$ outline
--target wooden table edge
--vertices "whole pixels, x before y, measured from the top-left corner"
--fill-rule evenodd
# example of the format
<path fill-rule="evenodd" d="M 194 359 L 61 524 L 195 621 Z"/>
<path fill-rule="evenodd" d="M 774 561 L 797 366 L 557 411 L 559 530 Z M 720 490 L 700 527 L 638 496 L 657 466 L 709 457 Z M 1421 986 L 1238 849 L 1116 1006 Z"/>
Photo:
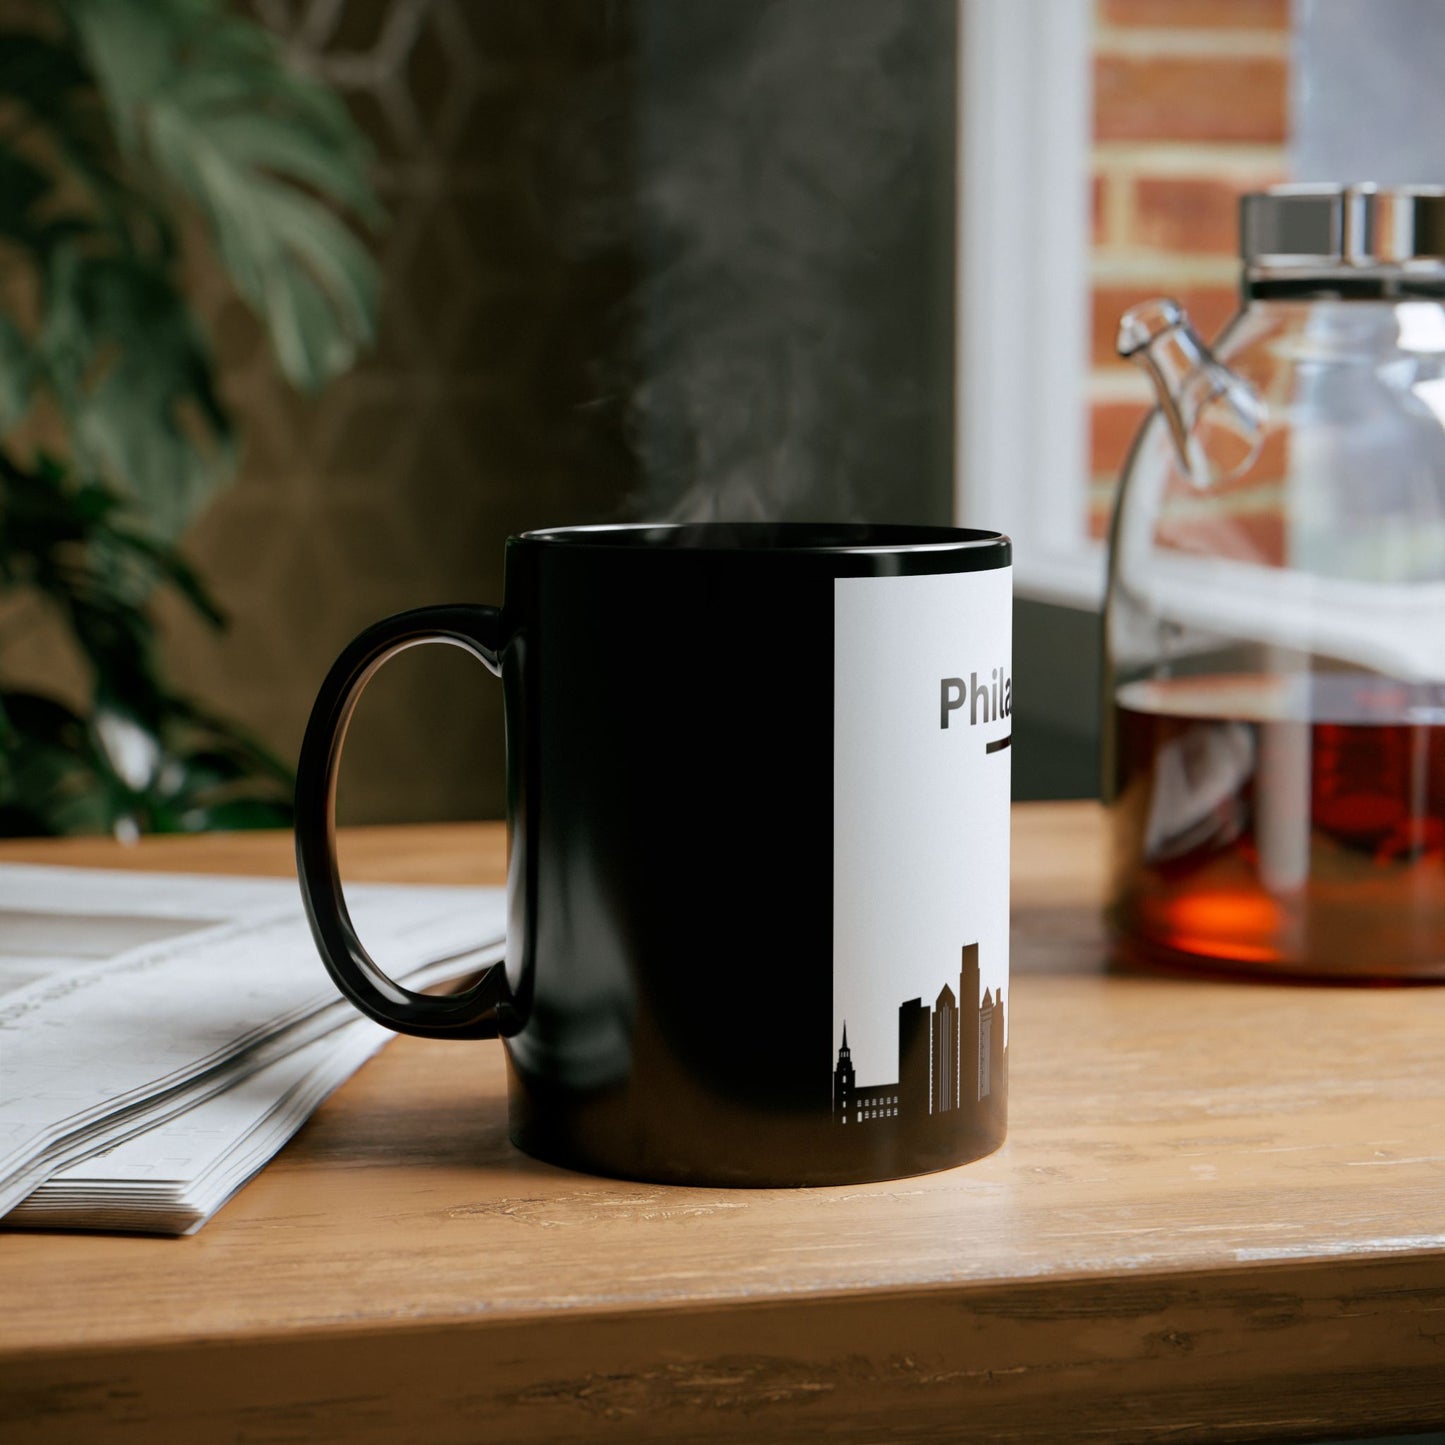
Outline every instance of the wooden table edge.
<path fill-rule="evenodd" d="M 54 1429 L 84 1426 L 83 1439 L 204 1439 L 220 1419 L 309 1424 L 299 1438 L 320 1440 L 471 1439 L 484 1422 L 488 1440 L 724 1439 L 789 1440 L 823 1424 L 814 1407 L 827 1400 L 829 1438 L 950 1441 L 968 1438 L 1050 1441 L 1066 1438 L 1119 1441 L 1188 1438 L 1191 1420 L 1214 1439 L 1321 1438 L 1366 1429 L 1375 1434 L 1426 1429 L 1445 1421 L 1445 1379 L 1439 1342 L 1445 1332 L 1445 1255 L 1412 1251 L 1327 1265 L 1282 1261 L 1210 1270 L 948 1284 L 568 1311 L 318 1323 L 268 1334 L 4 1353 L 0 1411 L 8 1443 L 82 1436 Z M 1393 1383 L 1395 1408 L 1378 1407 L 1380 1379 Z M 966 1408 L 971 1432 L 958 1435 L 958 1410 Z M 1368 1419 L 1356 1403 L 1372 1398 Z"/>
<path fill-rule="evenodd" d="M 1128 1273 L 1084 1269 L 1039 1275 L 987 1276 L 811 1290 L 708 1295 L 684 1300 L 588 1299 L 557 1306 L 504 1305 L 412 1315 L 390 1314 L 355 1320 L 328 1318 L 289 1321 L 270 1329 L 158 1333 L 140 1339 L 85 1337 L 35 1345 L 0 1337 L 0 1362 L 48 1356 L 137 1350 L 149 1352 L 260 1341 L 298 1343 L 322 1338 L 339 1340 L 462 1328 L 504 1329 L 554 1323 L 561 1319 L 599 1322 L 646 1316 L 650 1318 L 711 1316 L 747 1310 L 783 1310 L 814 1305 L 841 1306 L 956 1303 L 966 1309 L 972 1299 L 1046 1290 L 1082 1293 L 1116 1287 L 1151 1287 L 1192 1295 L 1222 1280 L 1234 1290 L 1258 1285 L 1261 1296 L 1273 1294 L 1278 1278 L 1331 1280 L 1340 1273 L 1379 1268 L 1436 1271 L 1445 1284 L 1445 1253 L 1432 1249 L 1398 1248 L 1359 1253 L 1346 1259 L 1330 1255 L 1241 1260 L 1229 1269 L 1145 1265 Z"/>

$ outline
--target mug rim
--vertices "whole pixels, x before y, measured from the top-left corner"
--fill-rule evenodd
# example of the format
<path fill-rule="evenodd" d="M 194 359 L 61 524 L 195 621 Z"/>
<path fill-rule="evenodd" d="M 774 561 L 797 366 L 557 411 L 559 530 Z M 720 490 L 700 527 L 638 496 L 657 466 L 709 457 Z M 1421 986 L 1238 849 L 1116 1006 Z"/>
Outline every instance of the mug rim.
<path fill-rule="evenodd" d="M 998 531 L 937 525 L 845 522 L 703 522 L 673 523 L 633 522 L 554 527 L 528 531 L 509 538 L 509 544 L 521 543 L 568 549 L 679 551 L 692 550 L 775 555 L 874 555 L 976 552 L 1011 547 L 1009 536 Z"/>

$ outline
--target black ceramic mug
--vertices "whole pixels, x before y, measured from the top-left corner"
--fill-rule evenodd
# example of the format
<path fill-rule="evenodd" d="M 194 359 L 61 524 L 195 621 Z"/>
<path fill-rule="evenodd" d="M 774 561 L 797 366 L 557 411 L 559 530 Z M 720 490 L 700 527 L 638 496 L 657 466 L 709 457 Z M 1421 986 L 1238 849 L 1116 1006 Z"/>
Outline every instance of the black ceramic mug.
<path fill-rule="evenodd" d="M 363 1013 L 402 1032 L 435 1037 L 503 1037 L 509 1068 L 511 1139 L 531 1155 L 575 1168 L 642 1180 L 713 1185 L 808 1185 L 900 1177 L 974 1160 L 1003 1141 L 1006 1111 L 1011 593 L 1010 542 L 997 534 L 922 526 L 708 525 L 583 527 L 528 533 L 507 542 L 504 605 L 430 607 L 378 622 L 345 650 L 321 686 L 298 768 L 297 853 L 304 897 L 319 951 L 337 985 Z M 463 646 L 503 679 L 510 848 L 507 958 L 458 997 L 416 995 L 386 978 L 351 926 L 338 879 L 332 822 L 337 763 L 347 720 L 366 679 L 393 653 L 426 641 Z"/>

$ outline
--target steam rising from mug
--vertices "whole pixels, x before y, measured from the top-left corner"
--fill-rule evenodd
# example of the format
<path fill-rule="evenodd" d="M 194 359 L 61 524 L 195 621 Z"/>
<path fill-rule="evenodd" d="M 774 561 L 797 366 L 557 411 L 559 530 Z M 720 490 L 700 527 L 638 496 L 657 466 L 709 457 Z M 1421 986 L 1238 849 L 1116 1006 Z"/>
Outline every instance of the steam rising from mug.
<path fill-rule="evenodd" d="M 674 520 L 770 520 L 822 515 L 914 520 L 946 504 L 952 433 L 954 7 L 892 0 L 647 0 L 636 9 L 635 159 L 626 224 L 640 242 L 640 276 L 627 301 L 625 357 L 603 379 L 605 391 L 625 396 L 626 426 L 644 478 L 634 512 Z"/>

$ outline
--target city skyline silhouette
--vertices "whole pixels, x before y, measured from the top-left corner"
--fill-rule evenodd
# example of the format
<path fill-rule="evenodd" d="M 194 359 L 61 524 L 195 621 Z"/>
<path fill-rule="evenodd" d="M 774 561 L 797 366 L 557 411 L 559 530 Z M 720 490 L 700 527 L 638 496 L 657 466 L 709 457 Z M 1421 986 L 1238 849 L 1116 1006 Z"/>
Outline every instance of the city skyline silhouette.
<path fill-rule="evenodd" d="M 855 1126 L 887 1119 L 917 1120 L 971 1108 L 983 1100 L 1001 1094 L 1006 1080 L 1006 997 L 1002 988 L 981 989 L 978 943 L 963 945 L 957 994 L 946 980 L 931 1006 L 917 996 L 898 1005 L 898 1067 L 895 1081 L 858 1086 L 844 1019 L 841 1041 L 833 1068 L 833 1116 L 836 1123 Z M 962 1006 L 965 998 L 977 1001 L 972 1015 Z"/>

